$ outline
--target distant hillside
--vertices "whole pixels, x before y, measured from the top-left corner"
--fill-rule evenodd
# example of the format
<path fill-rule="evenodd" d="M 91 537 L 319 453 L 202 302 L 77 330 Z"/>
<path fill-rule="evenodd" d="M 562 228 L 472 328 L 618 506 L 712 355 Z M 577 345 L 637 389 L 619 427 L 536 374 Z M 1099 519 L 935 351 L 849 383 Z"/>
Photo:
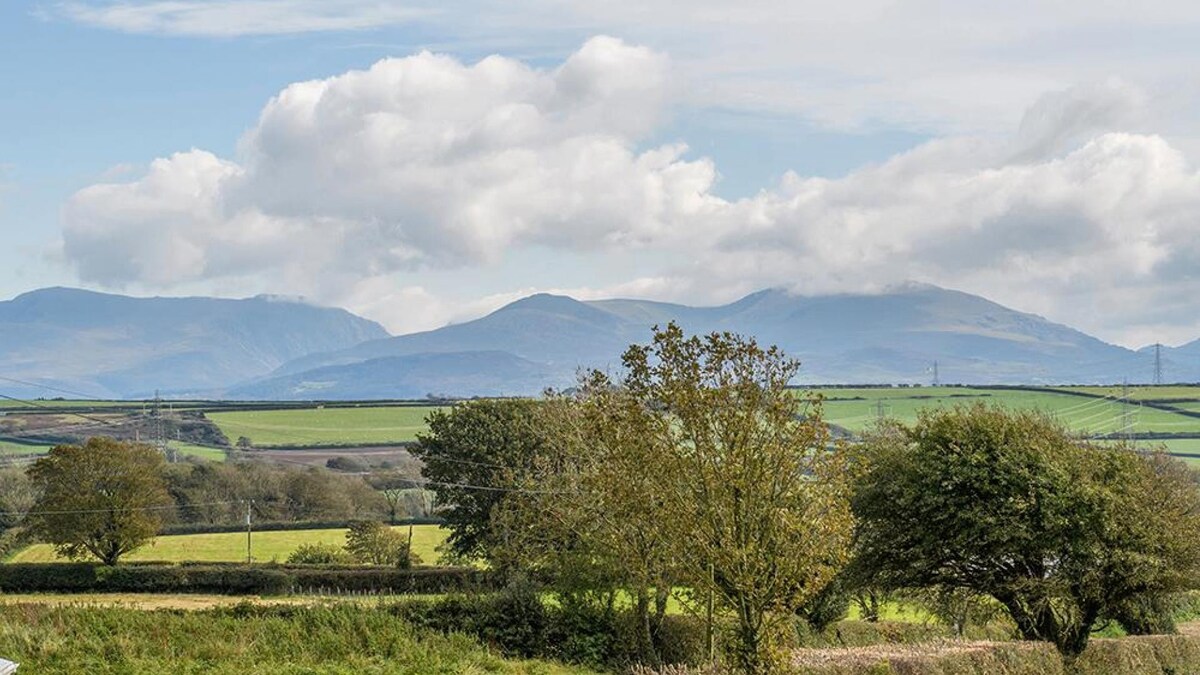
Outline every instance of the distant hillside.
<path fill-rule="evenodd" d="M 466 396 L 484 393 L 483 382 L 502 382 L 519 358 L 523 376 L 508 382 L 502 393 L 535 393 L 547 385 L 570 382 L 579 367 L 617 368 L 621 351 L 632 342 L 648 342 L 651 326 L 675 320 L 692 333 L 725 330 L 755 336 L 761 343 L 776 344 L 802 360 L 801 383 L 930 382 L 935 360 L 941 381 L 981 384 L 1144 382 L 1153 377 L 1152 359 L 1034 315 L 1018 312 L 977 296 L 925 285 L 910 285 L 887 293 L 799 296 L 778 290 L 761 291 L 724 306 L 700 307 L 627 299 L 584 302 L 567 297 L 542 294 L 519 300 L 477 320 L 420 333 L 370 341 L 350 348 L 302 357 L 280 367 L 267 382 L 290 384 L 272 389 L 282 394 L 304 381 L 337 382 L 338 398 L 367 397 L 353 385 L 365 361 L 441 353 L 436 366 L 423 369 L 416 390 Z M 412 385 L 412 368 L 406 364 L 405 387 Z M 469 369 L 475 376 L 472 384 L 459 376 Z M 260 390 L 251 385 L 235 390 L 239 394 Z"/>
<path fill-rule="evenodd" d="M 432 353 L 378 358 L 345 365 L 315 368 L 299 374 L 277 376 L 234 388 L 227 393 L 230 398 L 250 400 L 318 400 L 446 397 L 467 396 L 504 396 L 537 393 L 549 386 L 562 388 L 574 382 L 559 370 L 499 351 Z"/>
<path fill-rule="evenodd" d="M 383 327 L 339 309 L 320 308 L 299 302 L 265 297 L 236 300 L 205 298 L 137 298 L 64 288 L 51 288 L 28 293 L 0 304 L 0 377 L 0 392 L 15 397 L 53 397 L 55 391 L 11 382 L 21 380 L 98 397 L 145 397 L 157 390 L 176 395 L 218 392 L 236 382 L 266 375 L 284 363 L 315 352 L 329 352 L 387 336 Z"/>

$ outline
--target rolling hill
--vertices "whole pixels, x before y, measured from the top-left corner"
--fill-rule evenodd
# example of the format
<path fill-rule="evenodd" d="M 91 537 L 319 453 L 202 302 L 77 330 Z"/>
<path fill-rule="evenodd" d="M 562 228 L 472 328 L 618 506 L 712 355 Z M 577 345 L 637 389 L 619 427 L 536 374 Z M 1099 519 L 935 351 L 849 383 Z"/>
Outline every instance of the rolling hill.
<path fill-rule="evenodd" d="M 419 390 L 460 396 L 535 393 L 545 387 L 569 384 L 580 367 L 617 368 L 622 348 L 633 342 L 647 342 L 652 325 L 675 321 L 691 333 L 725 330 L 755 336 L 761 343 L 776 344 L 803 361 L 802 383 L 911 383 L 931 381 L 934 361 L 941 381 L 981 384 L 1026 384 L 1148 381 L 1153 375 L 1152 356 L 1109 344 L 1069 327 L 965 293 L 924 285 L 906 285 L 885 293 L 799 296 L 780 290 L 764 290 L 723 306 L 701 307 L 628 299 L 581 302 L 565 296 L 541 294 L 521 299 L 479 319 L 426 332 L 368 341 L 346 349 L 307 355 L 285 364 L 263 381 L 247 384 L 230 391 L 237 398 L 354 398 Z M 1180 379 L 1195 377 L 1195 369 L 1174 373 Z M 356 385 L 368 372 L 374 385 Z M 379 381 L 395 383 L 393 389 L 378 386 Z M 321 382 L 322 395 L 311 387 Z"/>
<path fill-rule="evenodd" d="M 147 397 L 158 390 L 175 395 L 212 395 L 234 382 L 268 374 L 286 362 L 317 352 L 329 352 L 387 336 L 383 327 L 339 309 L 320 308 L 300 302 L 264 296 L 238 300 L 206 298 L 137 298 L 65 288 L 48 288 L 24 294 L 0 305 L 0 393 L 25 398 L 54 396 L 56 390 L 99 398 Z"/>

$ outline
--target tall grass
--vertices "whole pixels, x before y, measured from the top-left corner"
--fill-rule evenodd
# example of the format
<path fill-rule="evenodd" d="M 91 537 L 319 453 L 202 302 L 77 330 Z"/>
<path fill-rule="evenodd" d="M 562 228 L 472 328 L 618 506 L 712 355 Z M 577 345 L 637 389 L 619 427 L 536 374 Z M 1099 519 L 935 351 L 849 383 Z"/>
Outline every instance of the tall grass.
<path fill-rule="evenodd" d="M 137 610 L 121 608 L 19 604 L 0 607 L 0 656 L 20 662 L 22 673 L 227 673 L 234 674 L 365 673 L 369 674 L 508 673 L 563 675 L 591 672 L 547 662 L 505 660 L 465 636 L 444 636 L 417 630 L 387 610 L 347 606 L 305 607 L 267 607 L 247 605 L 203 611 Z"/>

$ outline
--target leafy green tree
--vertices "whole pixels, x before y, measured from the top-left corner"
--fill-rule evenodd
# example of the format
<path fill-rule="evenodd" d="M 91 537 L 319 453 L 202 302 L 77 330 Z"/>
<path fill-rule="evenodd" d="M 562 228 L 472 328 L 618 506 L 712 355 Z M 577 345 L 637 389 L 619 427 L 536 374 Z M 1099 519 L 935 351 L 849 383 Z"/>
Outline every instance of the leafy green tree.
<path fill-rule="evenodd" d="M 525 472 L 531 469 L 544 444 L 544 436 L 537 420 L 538 402 L 527 400 L 480 400 L 459 404 L 448 411 L 436 411 L 428 417 L 429 433 L 418 435 L 418 441 L 411 452 L 424 463 L 421 473 L 434 493 L 442 515 L 450 532 L 446 545 L 451 556 L 466 558 L 489 558 L 495 540 L 492 522 L 493 514 Z"/>
<path fill-rule="evenodd" d="M 664 539 L 683 582 L 701 597 L 710 594 L 736 617 L 733 664 L 748 673 L 774 670 L 778 636 L 790 629 L 791 616 L 833 580 L 848 558 L 853 527 L 845 452 L 831 444 L 818 401 L 807 401 L 787 388 L 800 366 L 775 347 L 762 348 L 753 340 L 726 333 L 687 337 L 673 324 L 655 332 L 651 346 L 631 346 L 622 359 L 627 372 L 622 384 L 633 399 L 656 415 L 636 433 L 650 435 L 650 445 L 667 456 L 661 465 Z"/>
<path fill-rule="evenodd" d="M 956 589 L 991 596 L 1005 608 L 1025 638 L 1052 641 L 1065 656 L 1080 654 L 1095 623 L 1129 598 L 1187 587 L 1200 569 L 1200 496 L 1192 479 L 1167 457 L 1144 457 L 1124 448 L 1091 447 L 1072 437 L 1058 422 L 1038 412 L 1016 412 L 979 405 L 922 412 L 912 428 L 895 425 L 883 428 L 866 442 L 868 467 L 855 496 L 854 510 L 860 521 L 856 567 L 861 578 L 891 589 L 925 587 Z"/>
<path fill-rule="evenodd" d="M 92 438 L 82 445 L 57 446 L 30 467 L 29 474 L 39 495 L 32 508 L 29 520 L 32 531 L 43 540 L 53 544 L 60 554 L 72 558 L 80 558 L 90 554 L 107 565 L 114 565 L 125 554 L 145 544 L 158 533 L 164 513 L 173 506 L 164 479 L 165 462 L 160 452 L 149 446 L 102 438 Z"/>
<path fill-rule="evenodd" d="M 346 536 L 345 550 L 356 562 L 377 565 L 389 565 L 408 569 L 417 561 L 412 553 L 408 537 L 378 521 L 355 521 L 350 523 Z"/>
<path fill-rule="evenodd" d="M 496 552 L 508 567 L 519 567 L 551 582 L 566 604 L 591 604 L 593 609 L 612 608 L 616 589 L 626 591 L 632 599 L 639 658 L 645 664 L 658 664 L 659 639 L 675 574 L 672 549 L 666 539 L 663 485 L 674 479 L 665 473 L 667 454 L 655 445 L 656 437 L 651 428 L 658 423 L 657 415 L 599 371 L 582 376 L 575 395 L 549 397 L 539 408 L 540 427 L 546 441 L 539 458 L 520 484 L 524 489 L 508 497 L 494 520 L 504 542 Z"/>

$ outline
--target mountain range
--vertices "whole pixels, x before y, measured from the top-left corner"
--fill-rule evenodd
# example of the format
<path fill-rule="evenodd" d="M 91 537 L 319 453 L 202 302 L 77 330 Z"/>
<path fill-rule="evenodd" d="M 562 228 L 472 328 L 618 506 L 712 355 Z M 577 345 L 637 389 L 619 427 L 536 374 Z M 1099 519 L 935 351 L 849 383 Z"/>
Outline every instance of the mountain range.
<path fill-rule="evenodd" d="M 275 400 L 452 397 L 535 394 L 547 387 L 570 387 L 580 368 L 618 369 L 622 352 L 630 343 L 649 341 L 652 326 L 674 321 L 690 332 L 730 331 L 756 337 L 762 344 L 776 344 L 803 362 L 798 384 L 929 383 L 936 374 L 940 382 L 974 384 L 1146 383 L 1154 377 L 1154 348 L 1135 351 L 1113 345 L 1042 317 L 1010 309 L 976 295 L 912 283 L 884 293 L 802 296 L 771 288 L 722 306 L 700 307 L 632 299 L 582 301 L 561 295 L 533 294 L 475 320 L 402 336 L 389 336 L 381 326 L 346 312 L 273 297 L 227 300 L 207 298 L 136 298 L 59 288 L 32 292 L 0 304 L 0 391 L 11 396 L 47 396 L 45 386 L 94 396 L 140 398 L 158 389 L 169 395 Z M 1171 381 L 1200 381 L 1199 341 L 1176 348 L 1160 348 L 1164 376 Z"/>

